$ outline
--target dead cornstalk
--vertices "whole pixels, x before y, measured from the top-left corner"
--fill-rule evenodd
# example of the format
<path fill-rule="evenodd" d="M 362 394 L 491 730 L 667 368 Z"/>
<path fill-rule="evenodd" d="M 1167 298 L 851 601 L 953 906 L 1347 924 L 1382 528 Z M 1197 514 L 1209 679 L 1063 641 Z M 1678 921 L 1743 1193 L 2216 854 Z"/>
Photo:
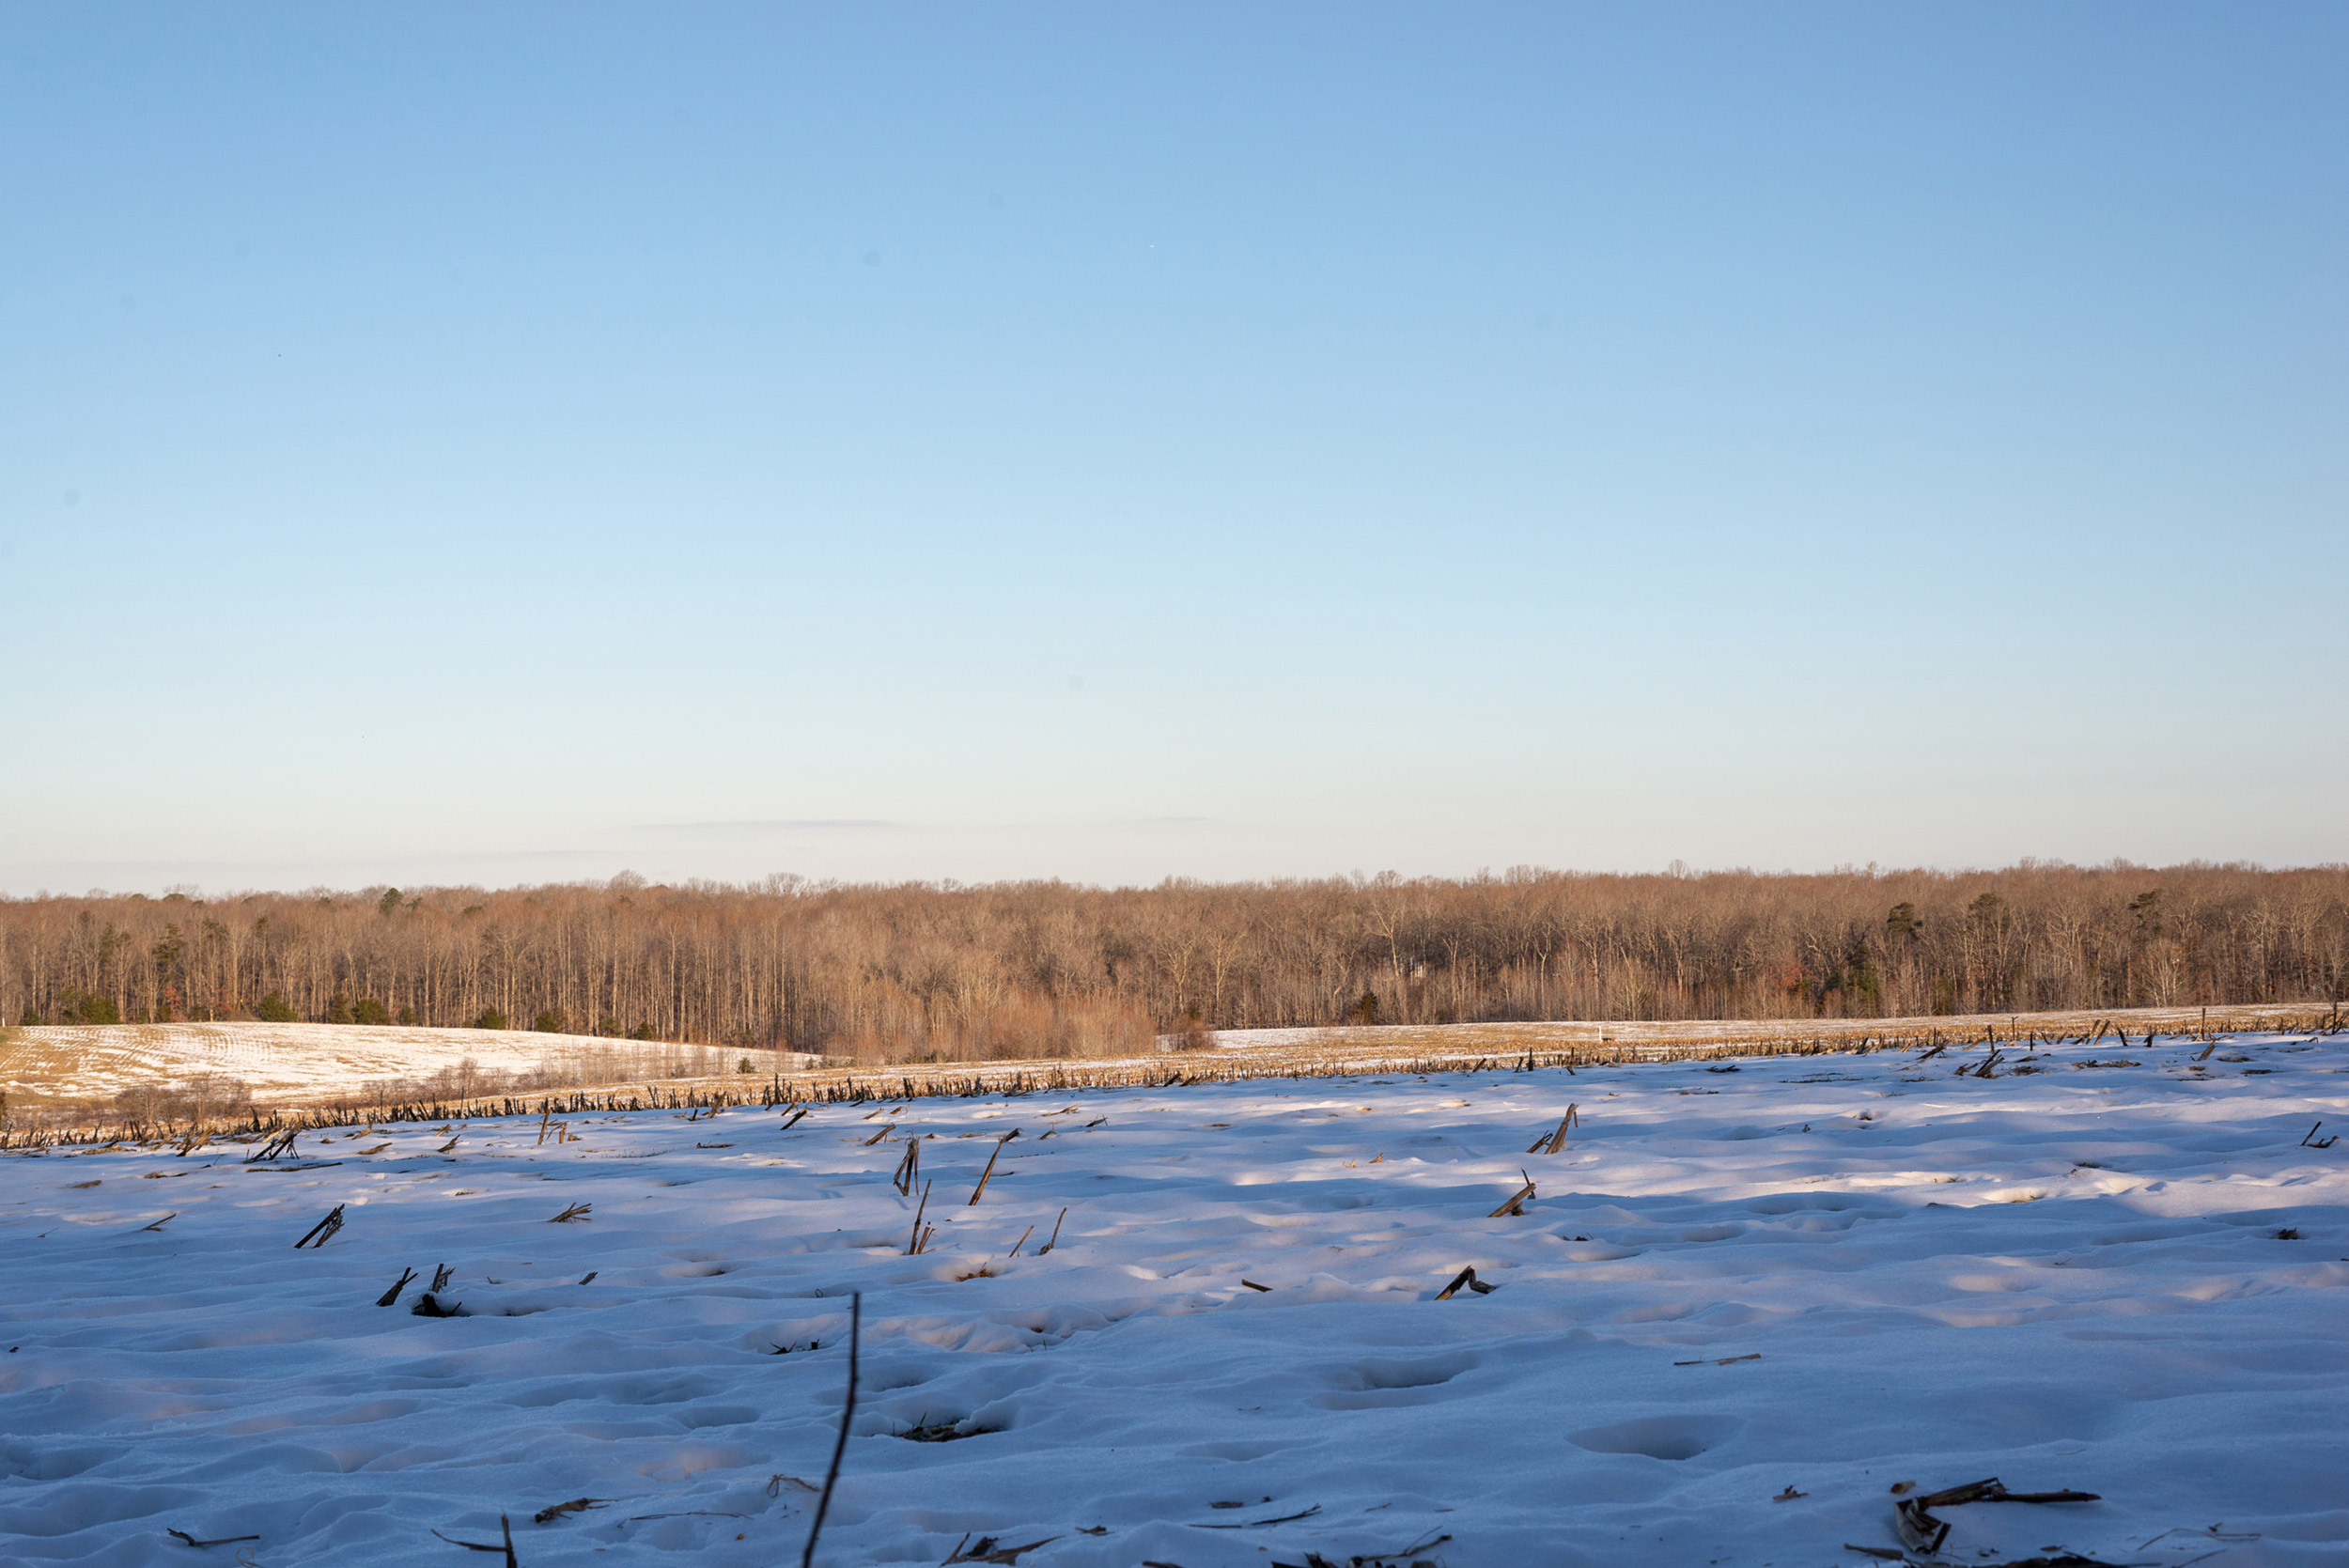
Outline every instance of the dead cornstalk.
<path fill-rule="evenodd" d="M 922 1224 L 931 1183 L 925 1182 L 909 1242 L 908 1255 L 916 1255 L 921 1251 L 923 1239 Z"/>
<path fill-rule="evenodd" d="M 345 1205 L 338 1204 L 294 1245 L 296 1250 L 315 1243 L 316 1248 L 322 1248 L 342 1226 L 344 1222 L 342 1218 Z"/>
<path fill-rule="evenodd" d="M 1571 1102 L 1554 1133 L 1538 1137 L 1526 1152 L 1554 1155 L 1563 1150 L 1567 1129 L 1579 1124 L 1578 1107 Z"/>
<path fill-rule="evenodd" d="M 974 1206 L 978 1203 L 986 1188 L 1003 1147 L 1020 1134 L 1016 1127 L 998 1141 L 979 1181 L 966 1206 Z"/>
<path fill-rule="evenodd" d="M 845 1454 L 857 1399 L 861 1329 L 861 1293 L 851 1293 L 851 1340 L 849 1348 L 848 1380 L 841 1421 L 834 1450 L 811 1523 L 811 1530 L 802 1555 L 802 1568 L 812 1568 L 817 1543 Z"/>
<path fill-rule="evenodd" d="M 1527 1177 L 1522 1188 L 1493 1211 L 1488 1217 L 1493 1219 L 1522 1215 L 1522 1204 L 1535 1195 L 1536 1185 L 1532 1179 Z"/>

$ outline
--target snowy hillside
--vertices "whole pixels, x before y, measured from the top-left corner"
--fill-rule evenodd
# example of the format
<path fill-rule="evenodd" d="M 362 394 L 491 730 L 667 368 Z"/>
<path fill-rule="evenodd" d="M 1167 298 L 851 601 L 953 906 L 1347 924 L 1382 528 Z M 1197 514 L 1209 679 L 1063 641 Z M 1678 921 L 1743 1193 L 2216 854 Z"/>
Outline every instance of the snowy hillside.
<path fill-rule="evenodd" d="M 1038 1568 L 1232 1568 L 1313 1560 L 1792 1568 L 1896 1551 L 1895 1503 L 1994 1475 L 2015 1491 L 2086 1490 L 2098 1501 L 1939 1505 L 1951 1563 L 2056 1558 L 2234 1568 L 2349 1560 L 2349 1145 L 2313 1146 L 2349 1125 L 2349 1049 L 2339 1039 L 2257 1038 L 2001 1056 L 1994 1078 L 1956 1075 L 1982 1057 L 1880 1055 L 1237 1084 L 817 1110 L 786 1130 L 765 1110 L 529 1122 L 307 1136 L 273 1161 L 246 1147 L 75 1151 L 0 1157 L 0 1562 L 303 1566 L 488 1562 L 433 1536 L 494 1542 L 507 1514 L 521 1564 L 795 1562 L 832 1448 L 848 1364 L 848 1293 L 863 1292 L 862 1392 L 820 1562 L 1016 1560 Z M 892 1183 L 917 1137 L 929 1250 L 906 1256 L 919 1201 Z M 339 1204 L 343 1222 L 319 1248 L 294 1244 Z M 443 1318 L 413 1312 L 443 1265 Z M 1560 1152 L 1528 1152 L 1574 1105 Z M 1437 1297 L 1468 1266 L 1486 1286 Z M 1530 1179 L 1521 1213 L 1491 1218 Z"/>
<path fill-rule="evenodd" d="M 0 1090 L 20 1105 L 51 1101 L 98 1103 L 140 1086 L 184 1084 L 210 1077 L 235 1081 L 261 1103 L 310 1103 L 362 1094 L 369 1084 L 427 1085 L 443 1094 L 483 1092 L 478 1086 L 520 1079 L 535 1085 L 569 1085 L 730 1072 L 745 1055 L 754 1059 L 760 1073 L 811 1063 L 820 1059 L 789 1053 L 628 1041 L 526 1031 L 241 1021 L 211 1024 L 54 1025 L 19 1028 L 0 1043 Z"/>

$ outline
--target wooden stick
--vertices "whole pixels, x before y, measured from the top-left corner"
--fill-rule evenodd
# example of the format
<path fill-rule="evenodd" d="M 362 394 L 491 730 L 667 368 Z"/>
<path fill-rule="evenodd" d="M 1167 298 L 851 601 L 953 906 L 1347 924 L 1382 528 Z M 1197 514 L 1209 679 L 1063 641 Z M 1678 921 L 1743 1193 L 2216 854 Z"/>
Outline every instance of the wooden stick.
<path fill-rule="evenodd" d="M 1020 1248 L 1032 1234 L 1034 1227 L 1032 1223 L 1027 1229 L 1019 1239 L 1005 1256 L 1009 1257 L 1017 1256 Z"/>
<path fill-rule="evenodd" d="M 1527 1152 L 1554 1155 L 1561 1152 L 1564 1146 L 1567 1129 L 1579 1122 L 1578 1107 L 1571 1103 L 1553 1134 L 1538 1136 Z"/>
<path fill-rule="evenodd" d="M 1012 1132 L 1000 1139 L 976 1187 L 966 1206 L 975 1206 L 984 1192 L 1003 1145 L 1019 1135 L 1019 1129 L 1014 1128 Z"/>
<path fill-rule="evenodd" d="M 920 1253 L 922 1241 L 922 1222 L 931 1184 L 926 1181 L 909 1241 L 908 1255 L 914 1255 Z"/>
<path fill-rule="evenodd" d="M 395 1304 L 401 1292 L 416 1276 L 412 1269 L 403 1268 L 402 1276 L 375 1303 L 380 1307 L 387 1307 Z"/>
<path fill-rule="evenodd" d="M 1530 1177 L 1518 1191 L 1493 1211 L 1487 1218 L 1498 1218 L 1521 1215 L 1523 1203 L 1534 1196 L 1536 1185 Z"/>
<path fill-rule="evenodd" d="M 843 1461 L 857 1401 L 861 1327 L 861 1293 L 851 1293 L 851 1343 L 849 1347 L 848 1381 L 841 1421 L 834 1451 L 812 1521 L 810 1533 L 803 1550 L 801 1568 L 812 1568 L 817 1543 Z"/>
<path fill-rule="evenodd" d="M 301 1250 L 317 1237 L 319 1248 L 341 1227 L 344 1205 L 338 1203 L 328 1215 L 294 1244 L 295 1250 Z"/>
<path fill-rule="evenodd" d="M 1057 1236 L 1062 1222 L 1065 1219 L 1067 1210 L 1065 1206 L 1056 1219 L 1054 1229 L 1050 1237 L 1043 1248 L 1039 1250 L 1038 1257 L 1049 1253 L 1056 1246 Z"/>

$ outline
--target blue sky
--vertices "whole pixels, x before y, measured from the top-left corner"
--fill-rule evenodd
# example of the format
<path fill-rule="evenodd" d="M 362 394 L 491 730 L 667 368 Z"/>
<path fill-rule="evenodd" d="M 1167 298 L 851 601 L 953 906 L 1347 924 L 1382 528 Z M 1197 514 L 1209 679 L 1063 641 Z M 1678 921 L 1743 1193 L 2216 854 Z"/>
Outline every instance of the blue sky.
<path fill-rule="evenodd" d="M 2349 583 L 2347 13 L 2337 6 L 878 7 L 23 7 L 0 13 L 0 892 L 652 877 L 1221 877 L 1570 867 L 2349 858 L 2342 591 Z"/>

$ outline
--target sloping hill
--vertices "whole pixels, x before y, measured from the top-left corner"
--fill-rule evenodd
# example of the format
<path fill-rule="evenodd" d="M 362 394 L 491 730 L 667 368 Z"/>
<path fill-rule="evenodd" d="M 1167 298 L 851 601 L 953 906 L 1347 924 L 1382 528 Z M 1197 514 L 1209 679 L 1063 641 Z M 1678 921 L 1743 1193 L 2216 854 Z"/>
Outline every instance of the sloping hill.
<path fill-rule="evenodd" d="M 587 1035 L 426 1027 L 239 1022 L 97 1026 L 31 1026 L 15 1029 L 0 1047 L 0 1089 L 16 1108 L 100 1106 L 130 1091 L 201 1089 L 262 1104 L 301 1103 L 356 1095 L 370 1084 L 427 1085 L 453 1096 L 492 1092 L 503 1087 L 539 1088 L 734 1073 L 745 1056 L 761 1075 L 817 1061 L 789 1053 L 614 1040 Z"/>

